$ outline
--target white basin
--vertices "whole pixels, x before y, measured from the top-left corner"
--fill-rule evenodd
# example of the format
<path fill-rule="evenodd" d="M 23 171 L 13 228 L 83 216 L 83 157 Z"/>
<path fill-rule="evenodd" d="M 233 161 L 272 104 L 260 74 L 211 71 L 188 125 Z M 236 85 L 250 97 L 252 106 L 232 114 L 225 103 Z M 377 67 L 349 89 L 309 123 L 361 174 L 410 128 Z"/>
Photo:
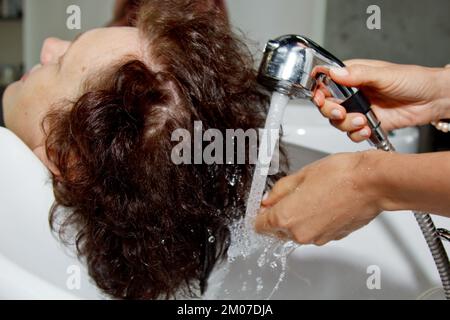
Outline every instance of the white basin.
<path fill-rule="evenodd" d="M 9 131 L 0 127 L 0 271 L 0 299 L 61 299 L 94 298 L 98 296 L 95 287 L 90 285 L 87 277 L 78 261 L 63 248 L 50 232 L 48 218 L 49 210 L 54 200 L 50 179 L 47 170 L 26 146 L 14 135 Z M 73 266 L 80 268 L 82 274 L 80 290 L 70 291 L 65 283 L 70 279 L 68 271 L 72 271 Z"/>
<path fill-rule="evenodd" d="M 321 247 L 306 246 L 298 248 L 289 258 L 287 275 L 279 290 L 272 296 L 276 299 L 308 299 L 319 298 L 342 299 L 413 299 L 430 289 L 439 286 L 439 279 L 431 257 L 412 215 L 406 212 L 385 213 L 365 228 L 340 241 Z M 103 298 L 91 282 L 81 264 L 61 246 L 51 234 L 48 224 L 48 213 L 53 200 L 52 190 L 46 170 L 28 149 L 12 133 L 0 127 L 0 251 L 0 299 L 92 299 Z M 291 106 L 287 112 L 286 123 L 287 132 L 286 141 L 295 144 L 288 147 L 294 170 L 305 164 L 323 157 L 327 153 L 317 152 L 352 151 L 354 146 L 345 139 L 335 138 L 340 135 L 318 116 L 316 109 L 303 106 Z M 235 262 L 227 276 L 224 287 L 215 292 L 219 298 L 251 299 L 266 298 L 280 272 L 268 266 L 249 277 L 248 270 L 257 264 L 251 259 L 244 262 Z M 369 276 L 366 269 L 371 266 L 377 266 L 381 272 L 381 289 L 367 289 L 366 281 Z M 261 274 L 265 288 L 259 293 L 255 290 L 257 273 Z M 74 273 L 79 267 L 81 282 L 79 287 L 71 285 Z M 450 228 L 450 220 L 437 217 L 436 221 L 439 226 Z M 306 135 L 295 134 L 300 129 L 306 130 Z M 412 135 L 400 139 L 414 139 L 414 129 Z M 241 290 L 246 280 L 246 291 Z M 313 148 L 303 148 L 302 144 Z"/>

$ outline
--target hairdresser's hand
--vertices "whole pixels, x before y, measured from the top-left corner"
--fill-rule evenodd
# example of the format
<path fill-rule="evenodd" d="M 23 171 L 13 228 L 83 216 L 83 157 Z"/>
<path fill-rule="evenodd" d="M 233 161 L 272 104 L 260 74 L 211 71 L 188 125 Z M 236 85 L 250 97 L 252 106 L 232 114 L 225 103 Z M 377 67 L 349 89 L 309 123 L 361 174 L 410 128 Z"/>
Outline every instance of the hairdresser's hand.
<path fill-rule="evenodd" d="M 356 153 L 339 154 L 328 157 L 310 165 L 293 175 L 284 178 L 277 182 L 267 198 L 263 200 L 261 211 L 257 217 L 255 227 L 258 232 L 294 240 L 301 244 L 308 244 L 323 245 L 330 241 L 340 239 L 367 224 L 382 211 L 383 190 L 373 170 L 382 156 L 380 151 L 368 151 Z"/>
<path fill-rule="evenodd" d="M 450 117 L 450 69 L 437 69 L 406 65 L 402 65 L 373 60 L 351 60 L 344 63 L 348 66 L 342 69 L 331 69 L 329 74 L 334 81 L 343 85 L 361 88 L 372 104 L 372 108 L 379 118 L 385 131 L 411 126 L 426 124 L 436 120 Z M 348 133 L 351 139 L 357 143 L 370 137 L 370 129 L 366 126 L 367 122 L 363 115 L 357 113 L 347 114 L 344 108 L 326 97 L 323 90 L 318 90 L 313 99 L 323 115 L 331 120 L 332 124 L 339 129 Z"/>

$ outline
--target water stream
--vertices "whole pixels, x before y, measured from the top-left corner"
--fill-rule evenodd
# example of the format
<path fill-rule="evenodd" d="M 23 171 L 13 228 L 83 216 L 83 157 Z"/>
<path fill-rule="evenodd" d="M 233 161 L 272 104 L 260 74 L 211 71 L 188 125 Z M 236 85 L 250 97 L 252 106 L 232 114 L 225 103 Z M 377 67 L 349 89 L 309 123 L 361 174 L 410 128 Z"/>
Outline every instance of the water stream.
<path fill-rule="evenodd" d="M 261 135 L 258 158 L 254 173 L 252 184 L 248 199 L 245 217 L 240 220 L 235 222 L 230 228 L 231 239 L 228 254 L 229 263 L 233 263 L 237 259 L 246 259 L 259 250 L 264 249 L 257 260 L 254 271 L 250 269 L 248 273 L 257 283 L 257 291 L 261 291 L 265 285 L 260 275 L 263 267 L 268 266 L 273 269 L 281 268 L 278 281 L 267 298 L 271 297 L 279 287 L 285 276 L 287 258 L 298 245 L 290 241 L 286 242 L 270 237 L 260 235 L 255 232 L 254 227 L 255 218 L 259 212 L 263 195 L 266 190 L 266 183 L 268 174 L 278 169 L 270 166 L 273 157 L 278 147 L 280 129 L 283 118 L 284 112 L 289 101 L 289 97 L 275 92 L 272 97 L 271 104 L 264 128 Z M 244 280 L 241 290 L 245 291 L 248 283 Z"/>

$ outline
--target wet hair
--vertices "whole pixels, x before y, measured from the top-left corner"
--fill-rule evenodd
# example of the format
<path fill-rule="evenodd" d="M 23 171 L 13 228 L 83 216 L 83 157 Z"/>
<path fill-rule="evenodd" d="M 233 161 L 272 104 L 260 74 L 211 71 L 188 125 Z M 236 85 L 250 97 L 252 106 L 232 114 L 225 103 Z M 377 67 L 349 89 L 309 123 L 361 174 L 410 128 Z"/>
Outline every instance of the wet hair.
<path fill-rule="evenodd" d="M 109 26 L 133 26 L 135 25 L 138 13 L 141 6 L 142 0 L 123 0 L 119 8 L 114 13 L 113 20 L 109 24 Z M 227 11 L 225 3 L 225 0 L 197 0 L 197 4 L 196 10 L 210 10 L 214 7 L 222 14 L 224 19 L 227 19 Z"/>
<path fill-rule="evenodd" d="M 252 58 L 247 48 L 232 32 L 218 9 L 198 10 L 198 1 L 186 0 L 145 1 L 139 12 L 138 25 L 142 36 L 148 43 L 148 57 L 152 67 L 138 59 L 129 59 L 96 74 L 96 78 L 86 82 L 84 94 L 66 108 L 61 108 L 48 114 L 44 123 L 47 135 L 46 147 L 48 156 L 58 169 L 60 174 L 53 176 L 55 203 L 49 216 L 52 227 L 65 243 L 75 243 L 79 257 L 87 264 L 89 274 L 102 291 L 112 297 L 122 299 L 149 299 L 182 297 L 194 297 L 205 290 L 208 277 L 213 267 L 225 257 L 229 243 L 229 225 L 234 219 L 243 217 L 254 168 L 249 164 L 175 165 L 171 159 L 172 148 L 180 142 L 170 140 L 174 129 L 184 128 L 193 133 L 195 121 L 202 121 L 204 130 L 215 128 L 224 133 L 226 129 L 255 129 L 263 126 L 270 96 L 257 84 Z"/>
<path fill-rule="evenodd" d="M 141 0 L 124 0 L 116 3 L 120 6 L 115 9 L 113 20 L 109 24 L 109 26 L 133 26 L 136 20 L 138 11 L 140 6 Z"/>

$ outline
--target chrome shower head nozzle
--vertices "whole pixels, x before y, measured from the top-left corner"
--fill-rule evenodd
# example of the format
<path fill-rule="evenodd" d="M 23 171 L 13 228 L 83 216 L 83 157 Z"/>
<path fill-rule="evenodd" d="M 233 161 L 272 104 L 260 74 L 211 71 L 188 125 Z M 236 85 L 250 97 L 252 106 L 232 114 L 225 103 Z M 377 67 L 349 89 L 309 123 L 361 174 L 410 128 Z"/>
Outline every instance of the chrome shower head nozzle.
<path fill-rule="evenodd" d="M 321 66 L 327 67 L 336 66 L 343 66 L 343 63 L 322 48 L 306 37 L 295 35 L 286 35 L 270 41 L 267 43 L 259 71 L 259 81 L 271 90 L 279 92 L 297 98 L 311 98 L 316 84 L 316 79 L 311 75 L 316 67 Z"/>

